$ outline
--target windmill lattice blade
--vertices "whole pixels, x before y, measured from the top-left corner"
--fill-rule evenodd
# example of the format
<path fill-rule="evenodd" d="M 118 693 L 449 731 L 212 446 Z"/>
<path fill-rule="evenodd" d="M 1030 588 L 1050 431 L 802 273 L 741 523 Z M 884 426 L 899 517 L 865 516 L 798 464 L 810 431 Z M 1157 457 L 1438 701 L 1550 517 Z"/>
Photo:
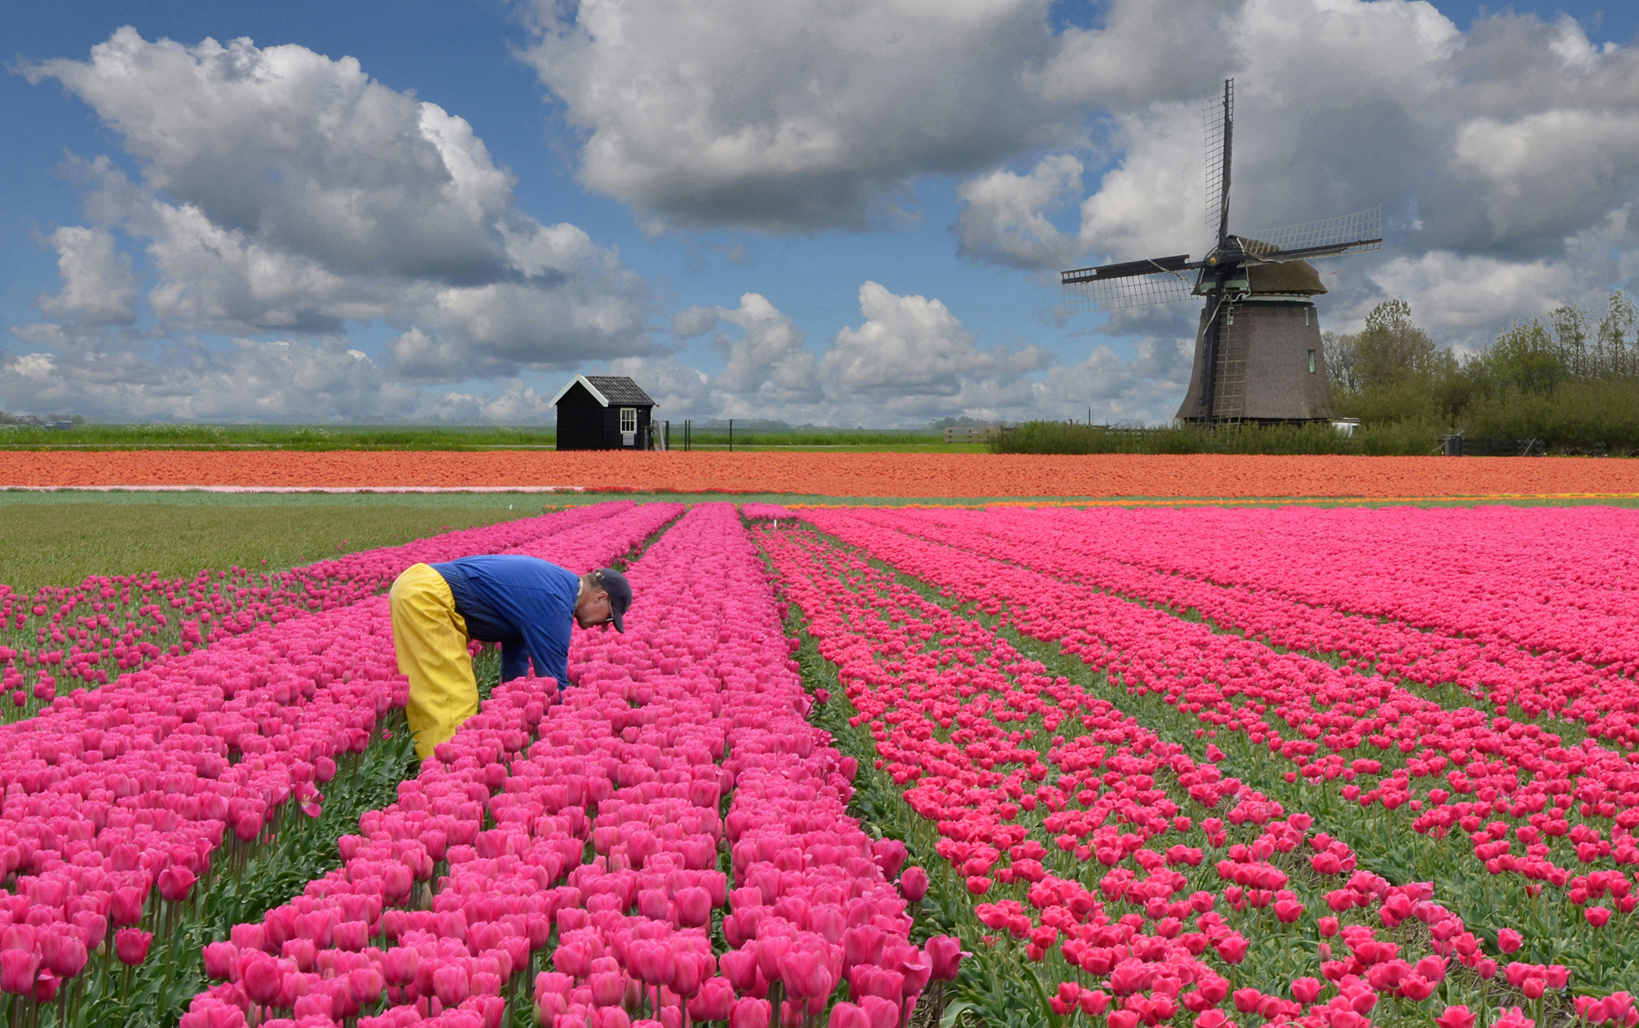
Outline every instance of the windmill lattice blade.
<path fill-rule="evenodd" d="M 1143 275 L 1132 275 L 1103 279 L 1088 279 L 1064 282 L 1064 308 L 1065 312 L 1104 311 L 1190 300 L 1194 285 L 1193 276 L 1176 272 L 1156 272 Z"/>
<path fill-rule="evenodd" d="M 1233 79 L 1206 91 L 1201 98 L 1201 112 L 1206 142 L 1205 165 L 1205 223 L 1216 233 L 1221 223 L 1225 198 L 1223 187 L 1226 138 L 1226 121 L 1233 120 Z M 1226 102 L 1228 107 L 1226 120 Z"/>
<path fill-rule="evenodd" d="M 1273 258 L 1285 251 L 1315 251 L 1303 255 L 1303 259 L 1333 256 L 1379 249 L 1381 245 L 1381 207 L 1377 207 L 1337 217 L 1272 229 L 1241 238 L 1242 246 L 1248 254 Z"/>

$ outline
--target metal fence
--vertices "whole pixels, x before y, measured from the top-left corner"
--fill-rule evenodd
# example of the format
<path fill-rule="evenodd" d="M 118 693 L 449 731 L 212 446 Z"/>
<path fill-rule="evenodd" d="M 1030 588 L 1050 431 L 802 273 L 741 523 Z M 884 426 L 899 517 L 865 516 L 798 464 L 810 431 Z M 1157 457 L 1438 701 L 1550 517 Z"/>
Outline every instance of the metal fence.
<path fill-rule="evenodd" d="M 1441 437 L 1442 451 L 1445 456 L 1471 456 L 1492 457 L 1515 456 L 1544 456 L 1546 452 L 1545 440 L 1535 438 L 1513 439 L 1495 439 L 1469 438 L 1460 433 Z M 1604 448 L 1602 444 L 1598 447 L 1602 456 Z"/>

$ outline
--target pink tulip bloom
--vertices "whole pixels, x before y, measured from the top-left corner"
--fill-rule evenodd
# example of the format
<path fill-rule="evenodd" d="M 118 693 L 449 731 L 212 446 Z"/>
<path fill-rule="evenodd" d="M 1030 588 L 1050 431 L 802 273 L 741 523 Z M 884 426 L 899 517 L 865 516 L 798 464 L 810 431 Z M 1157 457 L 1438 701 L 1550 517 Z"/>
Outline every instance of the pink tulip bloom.
<path fill-rule="evenodd" d="M 135 966 L 145 962 L 153 937 L 152 933 L 133 928 L 122 928 L 115 933 L 115 949 L 119 960 L 128 966 Z"/>
<path fill-rule="evenodd" d="M 768 1028 L 772 1012 L 769 1001 L 747 997 L 742 997 L 735 1002 L 729 1017 L 730 1028 Z"/>
<path fill-rule="evenodd" d="M 1475 1021 L 1474 1016 L 1466 1006 L 1459 1005 L 1449 1007 L 1441 1014 L 1436 1016 L 1435 1020 L 1439 1028 L 1473 1028 Z"/>
<path fill-rule="evenodd" d="M 9 948 L 0 951 L 0 990 L 13 995 L 32 995 L 39 967 L 39 957 L 35 952 Z"/>

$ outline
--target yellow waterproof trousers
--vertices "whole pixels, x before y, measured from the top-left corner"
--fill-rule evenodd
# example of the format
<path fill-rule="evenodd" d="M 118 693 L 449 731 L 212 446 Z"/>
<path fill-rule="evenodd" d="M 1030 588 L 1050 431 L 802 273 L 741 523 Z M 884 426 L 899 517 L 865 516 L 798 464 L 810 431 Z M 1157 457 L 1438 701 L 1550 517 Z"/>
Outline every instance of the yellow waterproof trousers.
<path fill-rule="evenodd" d="M 399 669 L 409 680 L 407 715 L 419 758 L 431 757 L 435 746 L 450 739 L 460 725 L 479 710 L 479 694 L 468 648 L 467 628 L 463 618 L 456 612 L 451 592 L 445 579 L 427 564 L 419 563 L 405 570 L 394 582 L 389 595 L 394 645 Z"/>

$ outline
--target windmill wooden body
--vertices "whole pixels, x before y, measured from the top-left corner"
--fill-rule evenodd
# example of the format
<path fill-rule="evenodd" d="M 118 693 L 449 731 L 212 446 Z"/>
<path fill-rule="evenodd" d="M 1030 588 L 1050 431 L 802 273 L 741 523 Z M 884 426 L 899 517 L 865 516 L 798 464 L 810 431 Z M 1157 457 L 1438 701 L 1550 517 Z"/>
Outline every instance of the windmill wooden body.
<path fill-rule="evenodd" d="M 1199 322 L 1191 382 L 1176 417 L 1197 423 L 1256 422 L 1294 422 L 1329 419 L 1335 415 L 1313 297 L 1327 292 L 1309 260 L 1377 249 L 1381 245 L 1379 209 L 1242 236 L 1228 232 L 1234 100 L 1233 80 L 1226 80 L 1221 94 L 1215 89 L 1203 106 L 1207 131 L 1207 222 L 1216 232 L 1214 248 L 1200 262 L 1181 255 L 1065 271 L 1061 277 L 1070 309 L 1108 310 L 1205 297 Z"/>

